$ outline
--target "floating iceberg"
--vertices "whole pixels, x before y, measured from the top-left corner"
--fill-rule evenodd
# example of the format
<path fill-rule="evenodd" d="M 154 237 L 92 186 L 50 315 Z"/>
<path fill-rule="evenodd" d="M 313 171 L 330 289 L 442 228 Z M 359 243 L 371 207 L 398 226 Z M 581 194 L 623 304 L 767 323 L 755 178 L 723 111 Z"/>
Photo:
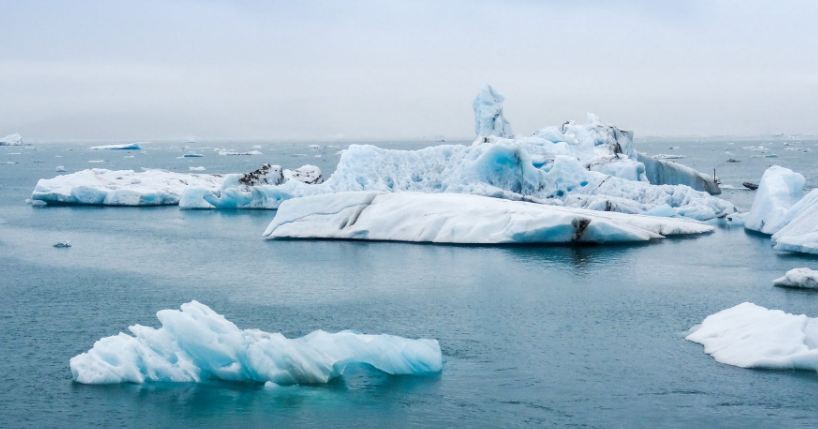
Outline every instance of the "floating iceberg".
<path fill-rule="evenodd" d="M 39 200 L 51 203 L 131 206 L 154 205 L 177 205 L 184 189 L 191 187 L 210 189 L 217 189 L 223 181 L 223 177 L 216 175 L 184 174 L 155 169 L 137 173 L 131 170 L 118 171 L 103 169 L 90 169 L 49 179 L 39 180 L 32 194 L 31 200 Z"/>
<path fill-rule="evenodd" d="M 769 310 L 751 303 L 746 302 L 734 307 L 709 316 L 698 326 L 693 328 L 686 339 L 704 345 L 704 351 L 719 362 L 744 368 L 758 368 L 788 370 L 801 370 L 818 371 L 818 319 L 800 315 L 792 315 L 779 310 Z"/>
<path fill-rule="evenodd" d="M 475 117 L 475 133 L 478 137 L 491 136 L 495 136 L 503 138 L 513 138 L 514 134 L 510 124 L 503 115 L 503 106 L 504 96 L 492 88 L 490 85 L 486 84 L 480 90 L 472 104 Z"/>
<path fill-rule="evenodd" d="M 189 169 L 189 171 L 204 171 L 207 169 L 203 166 L 190 166 Z"/>
<path fill-rule="evenodd" d="M 134 144 L 112 145 L 94 146 L 89 149 L 93 150 L 141 150 L 141 146 L 137 143 L 132 143 Z"/>
<path fill-rule="evenodd" d="M 765 171 L 758 188 L 753 204 L 746 220 L 745 228 L 767 234 L 775 234 L 791 220 L 790 209 L 802 197 L 805 180 L 802 175 L 784 167 L 772 166 Z"/>
<path fill-rule="evenodd" d="M 17 133 L 15 133 L 6 136 L 0 139 L 0 146 L 23 146 L 23 141 L 21 135 Z"/>
<path fill-rule="evenodd" d="M 796 268 L 789 271 L 782 277 L 774 280 L 774 285 L 782 287 L 801 288 L 818 289 L 818 271 L 813 270 L 806 268 Z"/>
<path fill-rule="evenodd" d="M 774 249 L 797 252 L 818 254 L 818 190 L 813 190 L 805 196 L 790 208 L 786 216 L 787 224 L 778 231 L 772 236 L 772 240 L 775 245 Z"/>
<path fill-rule="evenodd" d="M 66 170 L 64 166 L 57 166 L 55 169 L 56 172 L 66 172 Z"/>
<path fill-rule="evenodd" d="M 687 156 L 676 154 L 659 154 L 652 156 L 653 159 L 660 160 L 665 160 L 682 159 L 686 157 Z"/>
<path fill-rule="evenodd" d="M 685 185 L 699 191 L 707 192 L 712 195 L 717 195 L 722 192 L 714 179 L 707 175 L 684 165 L 673 162 L 668 162 L 661 159 L 652 158 L 642 153 L 637 153 L 637 160 L 644 164 L 647 178 L 651 184 L 660 185 Z"/>
<path fill-rule="evenodd" d="M 368 335 L 350 331 L 331 333 L 318 330 L 300 338 L 289 339 L 278 333 L 270 333 L 255 329 L 241 330 L 234 324 L 208 307 L 196 301 L 181 305 L 181 310 L 162 310 L 156 314 L 163 327 L 156 329 L 139 325 L 128 327 L 133 336 L 123 333 L 98 340 L 90 351 L 71 358 L 70 366 L 74 381 L 85 384 L 142 383 L 149 381 L 168 382 L 197 382 L 215 380 L 269 383 L 282 385 L 327 383 L 331 379 L 342 375 L 349 364 L 366 364 L 386 373 L 396 375 L 417 375 L 435 373 L 442 371 L 442 353 L 437 340 L 421 339 L 414 340 L 390 335 Z"/>
<path fill-rule="evenodd" d="M 184 158 L 193 158 L 204 157 L 204 155 L 196 153 L 187 153 L 182 156 Z"/>
<path fill-rule="evenodd" d="M 578 209 L 464 194 L 405 192 L 401 193 L 354 192 L 328 194 L 285 200 L 263 235 L 269 238 L 316 238 L 451 243 L 497 244 L 524 243 L 593 243 L 642 242 L 670 235 L 695 234 L 712 231 L 713 227 L 695 221 Z"/>
<path fill-rule="evenodd" d="M 257 150 L 248 151 L 244 152 L 241 152 L 229 150 L 219 150 L 217 155 L 226 156 L 248 156 L 263 155 L 263 153 Z"/>

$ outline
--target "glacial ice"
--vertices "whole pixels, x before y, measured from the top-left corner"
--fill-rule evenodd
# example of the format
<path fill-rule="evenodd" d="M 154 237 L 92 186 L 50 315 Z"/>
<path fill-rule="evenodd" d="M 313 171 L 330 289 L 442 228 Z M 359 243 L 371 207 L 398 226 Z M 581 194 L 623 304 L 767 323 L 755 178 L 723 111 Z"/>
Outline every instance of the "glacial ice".
<path fill-rule="evenodd" d="M 206 169 L 206 167 L 202 166 L 191 166 L 187 169 L 189 169 L 189 171 L 205 171 Z"/>
<path fill-rule="evenodd" d="M 563 243 L 578 242 L 589 243 L 642 242 L 670 235 L 702 233 L 712 231 L 712 226 L 691 220 L 644 216 L 570 208 L 465 194 L 418 193 L 344 192 L 305 197 L 284 201 L 263 236 L 270 238 L 316 238 L 451 243 L 497 244 L 502 243 Z"/>
<path fill-rule="evenodd" d="M 197 300 L 181 305 L 181 310 L 161 310 L 156 315 L 162 325 L 159 329 L 138 325 L 128 327 L 133 336 L 123 333 L 98 340 L 89 351 L 72 358 L 69 363 L 73 378 L 78 383 L 95 384 L 161 382 L 198 382 L 216 380 L 268 383 L 282 385 L 327 383 L 331 379 L 343 375 L 346 367 L 352 364 L 365 364 L 392 375 L 418 375 L 436 373 L 442 370 L 442 354 L 438 341 L 427 339 L 409 339 L 385 334 L 369 335 L 351 331 L 329 333 L 319 330 L 300 338 L 289 339 L 278 333 L 270 333 L 255 329 L 242 330 L 222 316 Z"/>
<path fill-rule="evenodd" d="M 257 150 L 248 151 L 242 152 L 230 150 L 219 150 L 217 155 L 226 156 L 250 156 L 263 155 L 263 153 Z"/>
<path fill-rule="evenodd" d="M 774 286 L 798 288 L 818 289 L 818 271 L 805 268 L 795 268 L 790 270 L 782 277 L 774 280 Z"/>
<path fill-rule="evenodd" d="M 137 173 L 131 170 L 90 169 L 49 179 L 39 179 L 30 199 L 45 201 L 49 203 L 130 206 L 155 205 L 177 205 L 184 189 L 190 187 L 215 190 L 221 185 L 223 178 L 217 175 L 189 174 L 176 173 L 157 169 Z"/>
<path fill-rule="evenodd" d="M 818 371 L 818 318 L 810 318 L 805 315 L 792 315 L 779 310 L 771 310 L 746 302 L 709 316 L 699 325 L 693 328 L 686 339 L 704 345 L 704 351 L 719 362 L 744 368 L 757 368 L 787 370 L 801 370 Z"/>
<path fill-rule="evenodd" d="M 504 96 L 492 88 L 490 85 L 486 84 L 480 90 L 472 104 L 475 117 L 475 133 L 478 137 L 491 136 L 495 136 L 505 138 L 513 138 L 514 134 L 510 124 L 504 117 L 502 104 L 504 100 Z"/>
<path fill-rule="evenodd" d="M 642 153 L 637 153 L 637 160 L 644 164 L 647 178 L 651 184 L 660 185 L 685 185 L 699 191 L 707 192 L 712 195 L 716 195 L 721 194 L 721 190 L 712 177 L 681 164 L 673 162 L 669 162 L 662 159 L 652 158 Z"/>
<path fill-rule="evenodd" d="M 818 254 L 818 190 L 814 189 L 791 207 L 786 216 L 787 222 L 785 226 L 775 233 L 772 237 L 775 249 L 780 250 L 795 252 Z"/>
<path fill-rule="evenodd" d="M 15 133 L 6 136 L 0 139 L 0 146 L 23 146 L 23 141 L 21 135 L 17 133 Z"/>
<path fill-rule="evenodd" d="M 93 150 L 141 150 L 141 146 L 137 142 L 132 144 L 112 145 L 94 146 L 89 149 Z"/>
<path fill-rule="evenodd" d="M 790 209 L 802 196 L 805 182 L 804 176 L 789 169 L 778 166 L 772 166 L 766 170 L 763 175 L 751 208 L 746 220 L 745 228 L 767 234 L 774 234 L 782 228 L 792 219 L 789 215 Z"/>

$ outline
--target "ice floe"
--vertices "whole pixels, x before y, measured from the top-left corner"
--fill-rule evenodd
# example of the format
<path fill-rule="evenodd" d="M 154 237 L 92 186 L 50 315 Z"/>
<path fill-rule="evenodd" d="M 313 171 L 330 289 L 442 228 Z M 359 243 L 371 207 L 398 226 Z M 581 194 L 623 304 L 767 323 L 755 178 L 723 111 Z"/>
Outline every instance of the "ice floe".
<path fill-rule="evenodd" d="M 93 150 L 141 150 L 141 145 L 137 143 L 132 144 L 112 145 L 94 146 L 89 149 Z"/>
<path fill-rule="evenodd" d="M 263 236 L 270 238 L 316 238 L 449 243 L 497 244 L 504 243 L 569 243 L 574 242 L 593 243 L 642 242 L 670 235 L 697 234 L 712 231 L 714 227 L 698 222 L 689 220 L 635 215 L 570 208 L 465 194 L 353 192 L 317 195 L 284 201 Z"/>
<path fill-rule="evenodd" d="M 774 286 L 798 288 L 818 289 L 818 271 L 805 268 L 797 268 L 790 270 L 782 277 L 774 280 Z"/>
<path fill-rule="evenodd" d="M 283 385 L 326 383 L 333 378 L 343 375 L 347 365 L 366 364 L 386 373 L 396 375 L 419 375 L 441 372 L 443 363 L 440 346 L 436 340 L 424 339 L 409 339 L 385 334 L 369 335 L 351 331 L 329 333 L 319 330 L 300 338 L 289 339 L 278 333 L 270 333 L 255 329 L 241 329 L 205 305 L 195 301 L 181 305 L 181 310 L 161 310 L 156 315 L 162 325 L 159 329 L 138 325 L 128 327 L 132 335 L 121 333 L 97 341 L 89 351 L 70 359 L 70 368 L 74 380 L 80 383 L 91 384 L 162 382 L 200 382 L 210 380 L 253 382 Z"/>
<path fill-rule="evenodd" d="M 257 150 L 242 152 L 230 150 L 219 150 L 217 155 L 226 156 L 250 156 L 263 155 L 263 153 Z"/>
<path fill-rule="evenodd" d="M 668 160 L 677 159 L 682 159 L 686 157 L 685 155 L 675 154 L 658 154 L 651 157 L 654 159 L 660 160 L 665 159 L 670 159 Z"/>
<path fill-rule="evenodd" d="M 818 371 L 818 319 L 800 315 L 789 314 L 779 310 L 771 310 L 746 302 L 709 316 L 699 325 L 693 328 L 686 339 L 704 345 L 704 351 L 719 362 L 744 368 L 759 368 L 785 370 L 803 370 Z"/>

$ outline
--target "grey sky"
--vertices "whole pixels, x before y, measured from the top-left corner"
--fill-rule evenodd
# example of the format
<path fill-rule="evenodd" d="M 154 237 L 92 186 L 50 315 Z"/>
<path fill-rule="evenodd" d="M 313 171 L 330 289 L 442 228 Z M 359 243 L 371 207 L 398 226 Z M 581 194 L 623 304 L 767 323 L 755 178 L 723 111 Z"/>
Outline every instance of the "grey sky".
<path fill-rule="evenodd" d="M 812 0 L 772 1 L 513 1 L 391 1 L 12 1 L 0 0 L 0 135 L 18 131 L 30 139 L 323 138 L 394 138 L 431 136 L 470 137 L 474 127 L 470 104 L 482 83 L 490 83 L 506 96 L 506 116 L 518 134 L 571 119 L 584 121 L 586 111 L 642 135 L 746 135 L 771 132 L 818 134 L 818 2 Z"/>

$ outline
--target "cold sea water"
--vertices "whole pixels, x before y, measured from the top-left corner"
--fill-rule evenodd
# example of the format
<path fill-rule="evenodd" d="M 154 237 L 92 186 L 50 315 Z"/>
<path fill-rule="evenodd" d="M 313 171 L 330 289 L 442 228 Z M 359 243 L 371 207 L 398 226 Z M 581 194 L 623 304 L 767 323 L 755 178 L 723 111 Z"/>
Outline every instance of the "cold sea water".
<path fill-rule="evenodd" d="M 548 246 L 468 246 L 336 241 L 265 241 L 260 236 L 276 212 L 258 210 L 184 211 L 174 207 L 33 207 L 25 202 L 39 178 L 52 178 L 59 164 L 71 172 L 88 168 L 135 169 L 146 167 L 185 171 L 191 166 L 205 166 L 207 173 L 246 172 L 268 161 L 289 168 L 311 163 L 330 175 L 346 142 L 227 142 L 187 143 L 205 158 L 177 158 L 185 151 L 180 143 L 146 144 L 140 152 L 87 150 L 91 143 L 41 143 L 30 147 L 0 147 L 0 428 L 172 427 L 231 428 L 272 427 L 480 427 L 701 428 L 818 427 L 818 373 L 751 370 L 716 363 L 699 345 L 684 340 L 685 332 L 711 314 L 746 301 L 789 312 L 818 316 L 818 293 L 774 288 L 771 281 L 793 267 L 818 268 L 818 257 L 774 252 L 767 237 L 725 225 L 708 235 L 637 245 L 564 247 Z M 159 326 L 154 313 L 196 299 L 240 326 L 297 337 L 318 329 L 333 331 L 344 329 L 438 339 L 445 359 L 443 371 L 435 377 L 387 376 L 360 368 L 327 385 L 266 389 L 262 385 L 241 383 L 81 385 L 72 381 L 68 359 L 91 348 L 96 340 L 124 331 L 132 324 Z M 743 181 L 757 182 L 768 165 L 780 164 L 805 174 L 808 186 L 818 186 L 818 140 L 777 139 L 742 140 L 636 139 L 640 151 L 686 155 L 680 162 L 709 173 L 714 168 L 724 184 L 740 187 Z M 726 189 L 721 196 L 749 210 L 754 192 Z M 262 156 L 217 156 L 215 146 L 249 150 L 259 144 Z M 438 142 L 376 142 L 385 148 L 421 148 Z M 779 158 L 763 158 L 764 153 L 742 148 L 763 145 Z M 66 250 L 52 247 L 65 239 L 74 246 Z"/>

